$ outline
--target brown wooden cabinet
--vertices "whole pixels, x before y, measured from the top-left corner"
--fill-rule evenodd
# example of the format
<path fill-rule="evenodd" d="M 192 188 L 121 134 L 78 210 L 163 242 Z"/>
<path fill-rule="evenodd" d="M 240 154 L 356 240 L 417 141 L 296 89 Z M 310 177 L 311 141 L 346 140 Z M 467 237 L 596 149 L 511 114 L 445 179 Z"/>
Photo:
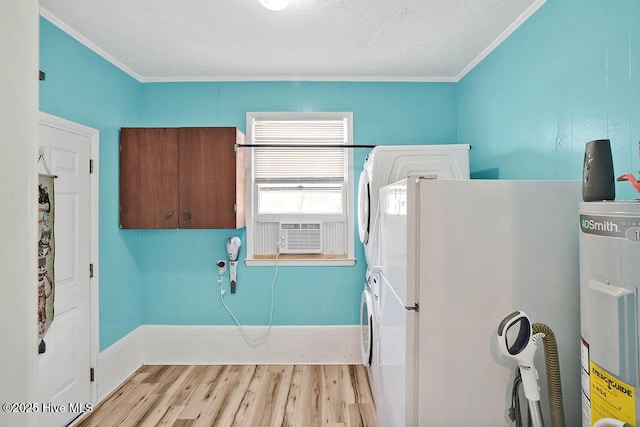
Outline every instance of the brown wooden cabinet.
<path fill-rule="evenodd" d="M 244 149 L 235 146 L 244 142 L 244 135 L 235 127 L 195 127 L 191 128 L 122 128 L 120 134 L 120 224 L 122 228 L 166 229 L 185 228 L 201 228 L 220 229 L 239 228 L 245 225 L 244 197 L 245 193 L 245 166 Z"/>

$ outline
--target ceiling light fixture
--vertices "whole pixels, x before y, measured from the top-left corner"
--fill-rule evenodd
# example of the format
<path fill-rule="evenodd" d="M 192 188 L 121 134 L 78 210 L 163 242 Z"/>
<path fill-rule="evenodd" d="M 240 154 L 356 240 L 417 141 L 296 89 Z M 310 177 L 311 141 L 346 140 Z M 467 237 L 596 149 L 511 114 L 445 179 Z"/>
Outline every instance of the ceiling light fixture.
<path fill-rule="evenodd" d="M 259 0 L 262 5 L 266 8 L 270 10 L 277 11 L 281 10 L 287 7 L 289 3 L 289 0 Z"/>

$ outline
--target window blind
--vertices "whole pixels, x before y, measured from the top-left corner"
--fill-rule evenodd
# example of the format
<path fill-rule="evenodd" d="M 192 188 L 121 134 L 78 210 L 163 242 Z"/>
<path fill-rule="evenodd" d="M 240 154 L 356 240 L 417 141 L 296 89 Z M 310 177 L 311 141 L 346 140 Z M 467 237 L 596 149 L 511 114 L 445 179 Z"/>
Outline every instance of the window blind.
<path fill-rule="evenodd" d="M 264 147 L 254 147 L 253 157 L 254 167 L 254 181 L 259 182 L 344 182 L 345 176 L 345 148 L 329 147 L 325 148 L 309 147 Z M 253 127 L 253 144 L 292 144 L 325 145 L 348 144 L 346 119 L 340 120 L 254 120 Z"/>

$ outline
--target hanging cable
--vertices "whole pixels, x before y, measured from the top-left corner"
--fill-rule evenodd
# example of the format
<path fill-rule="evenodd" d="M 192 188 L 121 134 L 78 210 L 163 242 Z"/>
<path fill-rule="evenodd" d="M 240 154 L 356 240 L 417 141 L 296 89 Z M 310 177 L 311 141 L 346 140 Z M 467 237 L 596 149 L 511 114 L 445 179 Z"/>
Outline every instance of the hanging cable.
<path fill-rule="evenodd" d="M 275 286 L 277 281 L 278 273 L 278 258 L 280 254 L 277 254 L 275 258 L 275 270 L 271 288 L 271 298 L 269 320 L 269 325 L 266 332 L 262 335 L 258 337 L 251 337 L 244 329 L 237 318 L 226 304 L 223 296 L 225 293 L 223 286 L 223 274 L 219 274 L 219 278 L 218 283 L 220 283 L 220 299 L 224 307 L 230 316 L 231 316 L 239 330 L 243 338 L 248 345 L 252 347 L 256 347 L 264 343 L 269 336 L 272 328 L 272 323 L 274 303 Z"/>
<path fill-rule="evenodd" d="M 44 157 L 44 154 L 41 150 L 38 157 L 38 161 L 41 161 L 48 175 L 52 176 L 54 179 L 59 177 L 56 175 L 52 174 L 48 166 Z"/>
<path fill-rule="evenodd" d="M 520 401 L 519 390 L 521 383 L 521 376 L 519 367 L 516 367 L 515 371 L 515 375 L 512 388 L 511 399 L 511 406 L 509 409 L 509 417 L 513 423 L 514 421 L 516 427 L 523 427 L 521 415 L 521 410 Z"/>

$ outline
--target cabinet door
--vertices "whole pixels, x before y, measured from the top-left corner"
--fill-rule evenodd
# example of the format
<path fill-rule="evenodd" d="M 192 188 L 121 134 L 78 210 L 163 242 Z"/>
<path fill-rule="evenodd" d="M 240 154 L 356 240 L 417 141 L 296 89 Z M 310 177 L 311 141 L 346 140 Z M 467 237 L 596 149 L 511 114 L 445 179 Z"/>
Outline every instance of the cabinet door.
<path fill-rule="evenodd" d="M 178 128 L 122 128 L 120 135 L 120 223 L 122 228 L 178 228 Z"/>
<path fill-rule="evenodd" d="M 218 127 L 214 128 L 179 128 L 179 205 L 180 209 L 179 228 L 212 228 L 221 229 L 237 227 L 236 216 L 236 155 L 235 146 L 237 138 L 237 129 L 232 127 Z"/>

